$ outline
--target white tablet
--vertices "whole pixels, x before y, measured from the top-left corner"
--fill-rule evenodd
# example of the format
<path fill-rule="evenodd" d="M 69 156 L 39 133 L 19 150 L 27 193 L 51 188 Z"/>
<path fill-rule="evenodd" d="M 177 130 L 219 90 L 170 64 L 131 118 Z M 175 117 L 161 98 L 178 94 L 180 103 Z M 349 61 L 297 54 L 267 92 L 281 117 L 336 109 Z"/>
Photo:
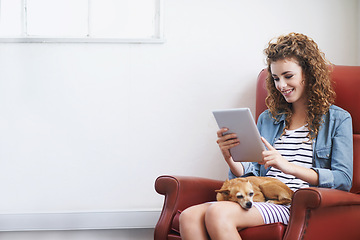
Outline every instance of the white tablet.
<path fill-rule="evenodd" d="M 234 161 L 243 162 L 258 162 L 262 161 L 262 151 L 266 149 L 260 138 L 260 134 L 258 130 L 249 108 L 237 108 L 235 109 L 214 110 L 213 114 L 218 124 L 219 128 L 223 128 L 225 127 L 229 129 L 225 134 L 236 133 L 239 140 L 240 144 L 230 149 L 230 152 Z"/>

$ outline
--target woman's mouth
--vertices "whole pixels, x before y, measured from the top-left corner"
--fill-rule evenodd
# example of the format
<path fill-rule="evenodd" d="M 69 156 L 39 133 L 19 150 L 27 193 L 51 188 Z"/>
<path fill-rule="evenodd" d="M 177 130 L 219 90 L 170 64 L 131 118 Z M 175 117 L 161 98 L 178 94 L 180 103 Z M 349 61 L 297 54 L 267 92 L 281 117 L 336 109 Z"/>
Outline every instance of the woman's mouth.
<path fill-rule="evenodd" d="M 281 91 L 284 96 L 288 96 L 294 89 L 287 89 L 289 90 L 285 90 Z"/>

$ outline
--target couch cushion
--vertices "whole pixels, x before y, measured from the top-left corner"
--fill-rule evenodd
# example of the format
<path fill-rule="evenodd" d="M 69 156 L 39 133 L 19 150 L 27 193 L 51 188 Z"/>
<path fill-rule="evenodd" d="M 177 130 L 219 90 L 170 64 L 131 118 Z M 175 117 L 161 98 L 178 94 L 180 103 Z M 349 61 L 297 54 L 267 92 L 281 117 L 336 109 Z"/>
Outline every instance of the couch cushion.
<path fill-rule="evenodd" d="M 179 209 L 173 218 L 171 228 L 171 230 L 179 234 L 180 234 L 179 225 L 179 219 L 181 212 Z"/>
<path fill-rule="evenodd" d="M 273 224 L 268 224 L 260 225 L 255 227 L 247 228 L 243 230 L 239 231 L 240 234 L 243 240 L 282 240 L 287 226 L 281 223 L 271 223 Z"/>

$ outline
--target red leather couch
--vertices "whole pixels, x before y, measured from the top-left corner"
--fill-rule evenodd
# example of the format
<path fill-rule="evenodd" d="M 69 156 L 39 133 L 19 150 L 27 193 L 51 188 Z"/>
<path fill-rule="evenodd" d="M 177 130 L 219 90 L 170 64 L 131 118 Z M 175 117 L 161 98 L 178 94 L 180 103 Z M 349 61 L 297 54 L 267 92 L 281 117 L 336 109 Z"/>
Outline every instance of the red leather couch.
<path fill-rule="evenodd" d="M 352 116 L 353 122 L 354 154 L 353 185 L 350 193 L 338 190 L 318 188 L 307 188 L 296 191 L 293 198 L 289 224 L 288 226 L 278 223 L 248 228 L 238 232 L 244 240 L 277 240 L 281 239 L 290 240 L 302 239 L 307 240 L 340 240 L 360 240 L 360 234 L 360 66 L 334 66 L 332 77 L 335 83 L 335 89 L 337 96 L 335 104 L 349 111 Z M 201 203 L 215 200 L 215 190 L 221 187 L 223 181 L 195 177 L 173 176 L 161 176 L 156 179 L 155 188 L 158 193 L 165 196 L 163 208 L 161 215 L 155 229 L 154 240 L 170 240 L 181 239 L 179 232 L 179 216 L 181 211 L 190 206 Z M 266 70 L 262 70 L 258 77 L 256 97 L 256 119 L 266 108 L 264 100 L 267 94 L 264 82 L 267 74 Z"/>

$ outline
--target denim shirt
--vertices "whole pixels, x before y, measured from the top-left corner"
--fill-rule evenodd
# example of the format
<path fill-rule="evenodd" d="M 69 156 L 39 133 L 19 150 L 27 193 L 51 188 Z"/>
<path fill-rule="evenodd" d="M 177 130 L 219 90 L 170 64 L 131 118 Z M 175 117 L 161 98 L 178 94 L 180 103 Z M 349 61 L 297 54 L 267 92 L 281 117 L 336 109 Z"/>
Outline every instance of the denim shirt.
<path fill-rule="evenodd" d="M 319 183 L 318 187 L 340 189 L 340 190 L 349 191 L 352 183 L 353 165 L 353 143 L 352 120 L 349 113 L 339 107 L 332 105 L 327 113 L 323 117 L 323 122 L 319 130 L 317 137 L 313 141 L 313 164 L 312 169 L 318 173 L 319 179 Z M 286 116 L 282 115 L 278 121 L 273 118 L 268 109 L 259 116 L 257 126 L 261 135 L 272 145 L 279 139 L 285 126 L 285 120 Z M 265 167 L 257 163 L 242 162 L 244 169 L 244 176 L 265 176 L 270 169 L 265 169 Z M 229 170 L 229 179 L 237 177 Z"/>

